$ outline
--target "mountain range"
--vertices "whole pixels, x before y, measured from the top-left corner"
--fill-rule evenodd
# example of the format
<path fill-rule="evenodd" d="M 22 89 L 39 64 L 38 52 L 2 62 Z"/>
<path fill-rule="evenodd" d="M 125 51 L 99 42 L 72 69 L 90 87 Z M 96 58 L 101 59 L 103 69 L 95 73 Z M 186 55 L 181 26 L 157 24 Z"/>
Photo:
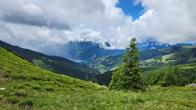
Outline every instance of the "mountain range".
<path fill-rule="evenodd" d="M 111 44 L 108 42 L 102 43 L 104 44 L 98 43 L 97 43 L 89 41 L 72 41 L 67 43 L 62 46 L 61 47 L 61 51 L 59 55 L 58 55 L 76 62 L 88 62 L 93 60 L 97 58 L 109 56 L 115 56 L 124 54 L 125 50 L 126 49 L 112 49 L 110 48 Z M 140 43 L 138 43 L 138 47 L 140 51 L 144 51 L 146 50 L 162 48 L 172 46 L 169 44 L 165 43 L 161 43 L 154 40 L 148 40 Z M 46 52 L 48 51 L 46 50 L 45 50 Z M 52 53 L 47 53 L 50 54 Z"/>
<path fill-rule="evenodd" d="M 107 49 L 103 48 L 100 44 L 96 43 L 88 42 L 71 42 L 67 44 L 67 48 L 64 53 L 67 54 L 67 57 L 62 57 L 46 55 L 38 52 L 16 46 L 11 45 L 0 40 L 0 47 L 4 48 L 26 60 L 40 67 L 54 72 L 71 76 L 79 79 L 95 81 L 99 77 L 99 73 L 103 73 L 108 71 L 115 70 L 117 66 L 121 63 L 121 59 L 125 51 L 126 50 L 114 49 Z M 181 44 L 171 45 L 157 42 L 153 41 L 149 41 L 147 42 L 139 43 L 138 46 L 140 53 L 141 67 L 149 68 L 162 66 L 170 64 L 178 64 L 195 62 L 196 53 L 196 46 L 193 44 Z M 108 42 L 106 46 L 111 46 Z M 69 60 L 71 56 L 73 60 Z M 74 62 L 79 60 L 81 62 Z"/>

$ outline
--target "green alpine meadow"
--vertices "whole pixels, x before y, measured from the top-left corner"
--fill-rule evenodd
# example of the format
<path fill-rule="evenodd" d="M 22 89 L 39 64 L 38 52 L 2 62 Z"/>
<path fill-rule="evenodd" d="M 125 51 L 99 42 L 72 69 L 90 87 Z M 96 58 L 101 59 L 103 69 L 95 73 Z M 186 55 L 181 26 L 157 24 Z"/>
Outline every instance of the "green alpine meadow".
<path fill-rule="evenodd" d="M 0 0 L 0 110 L 196 110 L 196 10 L 196 0 Z"/>
<path fill-rule="evenodd" d="M 158 85 L 148 87 L 145 92 L 127 91 L 123 91 L 109 90 L 108 87 L 99 85 L 88 81 L 82 81 L 82 80 L 59 74 L 54 73 L 43 69 L 24 60 L 2 48 L 0 50 L 0 101 L 0 108 L 4 110 L 21 110 L 25 109 L 40 110 L 46 110 L 50 109 L 57 110 L 106 110 L 131 110 L 129 109 L 138 110 L 164 110 L 169 109 L 174 110 L 181 109 L 192 110 L 196 108 L 196 87 L 188 86 L 180 86 L 162 87 Z M 190 65 L 186 65 L 186 68 L 195 68 Z"/>

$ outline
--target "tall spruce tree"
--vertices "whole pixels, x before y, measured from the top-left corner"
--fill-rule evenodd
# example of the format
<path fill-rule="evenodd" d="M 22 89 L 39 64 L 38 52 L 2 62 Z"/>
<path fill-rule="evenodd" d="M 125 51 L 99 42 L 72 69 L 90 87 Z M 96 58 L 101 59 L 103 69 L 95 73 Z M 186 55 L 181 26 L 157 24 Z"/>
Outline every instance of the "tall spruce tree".
<path fill-rule="evenodd" d="M 136 46 L 136 40 L 135 38 L 131 39 L 131 40 L 129 44 L 129 48 L 126 49 L 126 52 L 122 60 L 122 62 L 118 69 L 113 73 L 112 80 L 110 83 L 109 87 L 110 89 L 125 90 L 143 90 L 145 89 L 143 79 L 141 75 L 141 71 L 139 67 L 139 54 L 138 50 Z"/>

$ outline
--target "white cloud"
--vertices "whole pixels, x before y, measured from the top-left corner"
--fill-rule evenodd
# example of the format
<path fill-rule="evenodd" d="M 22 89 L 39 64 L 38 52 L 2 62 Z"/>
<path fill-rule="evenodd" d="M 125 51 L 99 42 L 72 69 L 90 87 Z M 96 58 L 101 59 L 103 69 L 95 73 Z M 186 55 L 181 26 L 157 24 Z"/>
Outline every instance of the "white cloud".
<path fill-rule="evenodd" d="M 20 8 L 30 15 L 34 16 L 32 15 L 38 15 L 42 14 L 42 9 L 36 5 L 34 4 L 27 4 L 21 7 L 23 8 Z"/>
<path fill-rule="evenodd" d="M 163 0 L 165 1 L 157 0 L 135 0 L 134 5 L 141 3 L 145 8 L 145 13 L 136 20 L 134 22 L 131 17 L 124 14 L 121 9 L 116 7 L 117 0 L 55 0 L 57 1 L 47 0 L 0 0 L 0 30 L 1 34 L 0 39 L 1 40 L 17 45 L 28 48 L 41 51 L 42 47 L 49 48 L 54 45 L 62 45 L 70 41 L 78 40 L 81 41 L 85 40 L 90 41 L 103 43 L 107 41 L 111 44 L 111 48 L 122 48 L 126 47 L 130 38 L 135 37 L 141 41 L 143 39 L 147 36 L 151 36 L 162 42 L 171 42 L 196 41 L 196 0 Z"/>
<path fill-rule="evenodd" d="M 165 42 L 181 42 L 193 40 L 196 41 L 196 9 L 195 4 L 196 6 L 196 1 L 194 0 L 163 0 L 165 1 L 157 0 L 139 0 L 141 1 L 143 6 L 146 7 L 147 12 L 142 16 L 141 15 L 140 19 L 135 22 L 134 23 L 135 32 L 136 32 L 139 37 L 139 33 L 144 36 L 146 35 L 149 36 L 153 36 L 160 41 Z"/>

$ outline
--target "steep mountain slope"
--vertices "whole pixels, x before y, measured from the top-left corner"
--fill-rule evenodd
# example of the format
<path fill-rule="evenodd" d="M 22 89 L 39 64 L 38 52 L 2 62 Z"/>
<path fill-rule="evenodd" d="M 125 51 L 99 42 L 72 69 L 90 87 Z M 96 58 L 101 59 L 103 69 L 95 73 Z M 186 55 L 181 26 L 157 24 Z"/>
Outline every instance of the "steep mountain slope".
<path fill-rule="evenodd" d="M 26 49 L 21 48 L 16 46 L 13 46 L 4 42 L 0 41 L 0 47 L 4 48 L 10 51 L 32 63 L 36 65 L 45 69 L 47 69 L 57 73 L 68 75 L 73 77 L 87 80 L 91 80 L 98 71 L 97 71 L 86 66 L 80 64 L 61 57 L 54 56 L 50 56 L 37 52 Z"/>
<path fill-rule="evenodd" d="M 62 108 L 62 103 L 60 106 L 58 101 L 62 99 L 57 99 L 59 100 L 57 101 L 54 100 L 61 97 L 68 98 L 72 96 L 70 95 L 74 95 L 75 90 L 76 91 L 83 93 L 95 92 L 104 89 L 104 88 L 95 84 L 88 83 L 88 82 L 76 79 L 63 75 L 59 75 L 42 69 L 38 67 L 33 65 L 28 62 L 1 48 L 0 49 L 0 92 L 0 106 L 1 110 L 4 109 L 21 109 L 16 106 L 15 105 L 17 102 L 19 107 L 24 108 L 22 107 L 29 109 L 33 107 L 31 106 L 36 106 L 39 108 L 47 109 L 52 108 L 55 106 L 55 109 Z M 70 101 L 71 104 L 72 100 L 64 100 L 65 105 L 67 102 L 65 101 Z M 62 93 L 64 92 L 65 94 Z M 14 106 L 9 106 L 12 105 Z"/>
<path fill-rule="evenodd" d="M 149 88 L 149 90 L 143 93 L 128 92 L 124 92 L 108 91 L 106 87 L 104 87 L 91 83 L 66 76 L 53 73 L 35 66 L 24 60 L 5 50 L 0 47 L 0 106 L 1 110 L 19 110 L 23 109 L 38 110 L 98 110 L 128 110 L 132 109 L 143 110 L 172 110 L 182 109 L 191 110 L 195 109 L 196 105 L 195 92 L 195 87 L 166 87 L 168 88 L 155 87 Z"/>

